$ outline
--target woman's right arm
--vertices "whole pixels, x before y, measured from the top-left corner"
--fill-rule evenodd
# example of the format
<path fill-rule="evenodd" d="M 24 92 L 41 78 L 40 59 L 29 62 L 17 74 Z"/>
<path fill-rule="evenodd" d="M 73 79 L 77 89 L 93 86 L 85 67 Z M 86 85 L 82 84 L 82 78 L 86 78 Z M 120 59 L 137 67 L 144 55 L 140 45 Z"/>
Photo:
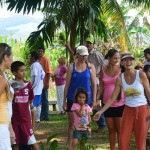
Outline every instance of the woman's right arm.
<path fill-rule="evenodd" d="M 2 77 L 0 77 L 0 95 L 1 95 L 3 91 L 6 87 L 7 81 Z"/>
<path fill-rule="evenodd" d="M 70 84 L 72 72 L 73 68 L 73 64 L 71 64 L 67 70 L 66 78 L 66 82 L 64 90 L 64 96 L 63 107 L 66 108 L 66 99 L 68 91 L 68 88 Z"/>
<path fill-rule="evenodd" d="M 102 108 L 102 109 L 95 114 L 93 118 L 95 120 L 93 121 L 98 121 L 102 113 L 108 109 L 116 100 L 120 92 L 122 85 L 121 87 L 122 82 L 121 84 L 121 79 L 122 78 L 118 77 L 115 84 L 115 88 L 113 92 L 111 97 L 107 102 Z"/>

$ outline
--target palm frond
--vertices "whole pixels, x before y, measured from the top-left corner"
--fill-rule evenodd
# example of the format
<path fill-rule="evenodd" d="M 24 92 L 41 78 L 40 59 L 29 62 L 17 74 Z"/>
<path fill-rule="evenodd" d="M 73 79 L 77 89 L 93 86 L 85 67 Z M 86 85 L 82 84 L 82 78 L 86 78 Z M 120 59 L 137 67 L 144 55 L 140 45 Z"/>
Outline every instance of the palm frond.
<path fill-rule="evenodd" d="M 39 40 L 40 38 L 40 42 L 44 44 L 45 42 L 46 46 L 50 45 L 48 44 L 51 43 L 54 37 L 54 33 L 56 29 L 56 27 L 55 27 L 57 23 L 54 18 L 51 18 L 51 20 L 47 20 L 47 19 L 41 22 L 42 23 L 38 26 L 38 30 L 31 33 L 26 42 L 26 44 L 27 44 L 32 47 L 32 46 L 37 45 L 39 45 Z"/>
<path fill-rule="evenodd" d="M 111 24 L 113 27 L 113 29 L 115 25 L 116 27 L 116 32 L 120 33 L 120 36 L 118 33 L 118 35 L 121 39 L 122 43 L 124 43 L 124 46 L 122 45 L 123 46 L 122 49 L 126 49 L 127 47 L 129 48 L 131 46 L 129 37 L 128 36 L 125 23 L 124 16 L 122 11 L 117 1 L 115 0 L 103 0 L 103 12 L 104 16 L 103 17 L 108 19 L 105 19 L 106 26 L 109 28 L 111 28 Z"/>
<path fill-rule="evenodd" d="M 19 13 L 19 12 L 23 11 L 24 15 L 26 12 L 27 14 L 32 11 L 33 14 L 35 11 L 40 9 L 42 2 L 42 0 L 6 0 L 6 2 L 8 5 L 8 10 L 13 11 L 11 10 L 15 9 L 15 12 Z"/>
<path fill-rule="evenodd" d="M 135 7 L 141 5 L 139 6 L 144 6 L 145 8 L 149 8 L 150 6 L 150 0 L 124 0 L 124 2 L 129 2 L 129 4 L 133 4 Z"/>

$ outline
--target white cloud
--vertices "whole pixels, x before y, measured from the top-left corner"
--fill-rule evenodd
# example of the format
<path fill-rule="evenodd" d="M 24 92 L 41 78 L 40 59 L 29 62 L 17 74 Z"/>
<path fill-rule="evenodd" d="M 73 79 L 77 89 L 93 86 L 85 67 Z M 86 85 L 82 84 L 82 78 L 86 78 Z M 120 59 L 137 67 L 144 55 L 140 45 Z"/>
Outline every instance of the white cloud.
<path fill-rule="evenodd" d="M 10 11 L 8 11 L 6 6 L 5 5 L 2 9 L 0 6 L 0 20 L 1 18 L 0 25 L 0 30 L 2 34 L 0 35 L 6 35 L 10 34 L 15 38 L 20 39 L 20 38 L 25 40 L 30 34 L 32 32 L 37 30 L 37 26 L 42 22 L 44 16 L 43 15 L 41 12 L 36 12 L 33 14 L 31 13 L 27 15 L 28 14 L 23 15 L 23 12 L 17 13 L 16 14 L 14 10 Z M 32 17 L 33 19 L 30 18 Z"/>

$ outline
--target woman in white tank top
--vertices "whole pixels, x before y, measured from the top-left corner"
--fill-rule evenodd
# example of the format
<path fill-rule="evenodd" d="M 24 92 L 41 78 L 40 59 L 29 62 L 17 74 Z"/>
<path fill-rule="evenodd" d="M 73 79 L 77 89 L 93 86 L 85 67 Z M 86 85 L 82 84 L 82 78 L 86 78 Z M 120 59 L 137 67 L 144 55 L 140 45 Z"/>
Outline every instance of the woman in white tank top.
<path fill-rule="evenodd" d="M 146 148 L 146 139 L 148 127 L 148 119 L 147 121 L 148 115 L 148 111 L 147 102 L 146 98 L 144 94 L 144 90 L 146 91 L 146 95 L 150 101 L 150 92 L 149 83 L 145 73 L 141 71 L 137 70 L 134 69 L 134 57 L 129 53 L 123 53 L 121 59 L 121 64 L 124 68 L 123 72 L 120 77 L 116 80 L 115 88 L 113 93 L 111 97 L 105 105 L 100 111 L 95 114 L 94 119 L 96 121 L 97 121 L 102 113 L 111 106 L 111 105 L 117 98 L 121 89 L 123 89 L 125 93 L 125 108 L 123 114 L 123 118 L 122 122 L 120 138 L 119 143 L 119 150 L 128 150 L 130 149 L 130 145 L 132 133 L 135 135 L 136 146 L 137 150 L 145 150 Z"/>

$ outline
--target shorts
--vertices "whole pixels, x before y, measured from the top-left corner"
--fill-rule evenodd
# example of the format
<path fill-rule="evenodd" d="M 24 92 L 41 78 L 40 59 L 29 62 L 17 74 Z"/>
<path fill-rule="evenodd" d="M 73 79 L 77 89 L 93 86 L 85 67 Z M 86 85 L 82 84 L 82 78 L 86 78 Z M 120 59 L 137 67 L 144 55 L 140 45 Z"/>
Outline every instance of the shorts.
<path fill-rule="evenodd" d="M 40 95 L 35 95 L 33 102 L 33 105 L 36 107 L 41 105 L 41 100 L 42 96 Z"/>
<path fill-rule="evenodd" d="M 107 109 L 104 113 L 105 118 L 116 117 L 122 117 L 123 112 L 125 105 L 117 107 L 111 107 Z"/>
<path fill-rule="evenodd" d="M 11 145 L 10 138 L 9 125 L 7 124 L 0 124 L 0 150 L 12 150 Z"/>
<path fill-rule="evenodd" d="M 73 130 L 73 139 L 88 139 L 88 131 L 86 130 L 82 130 L 84 131 L 80 130 Z"/>
<path fill-rule="evenodd" d="M 34 137 L 32 126 L 31 123 L 25 123 L 23 124 L 12 124 L 16 137 L 16 143 L 14 144 L 18 144 L 31 145 L 36 143 L 35 135 Z"/>
<path fill-rule="evenodd" d="M 71 108 L 73 104 L 73 101 L 67 99 L 67 107 L 66 112 L 71 112 Z"/>

